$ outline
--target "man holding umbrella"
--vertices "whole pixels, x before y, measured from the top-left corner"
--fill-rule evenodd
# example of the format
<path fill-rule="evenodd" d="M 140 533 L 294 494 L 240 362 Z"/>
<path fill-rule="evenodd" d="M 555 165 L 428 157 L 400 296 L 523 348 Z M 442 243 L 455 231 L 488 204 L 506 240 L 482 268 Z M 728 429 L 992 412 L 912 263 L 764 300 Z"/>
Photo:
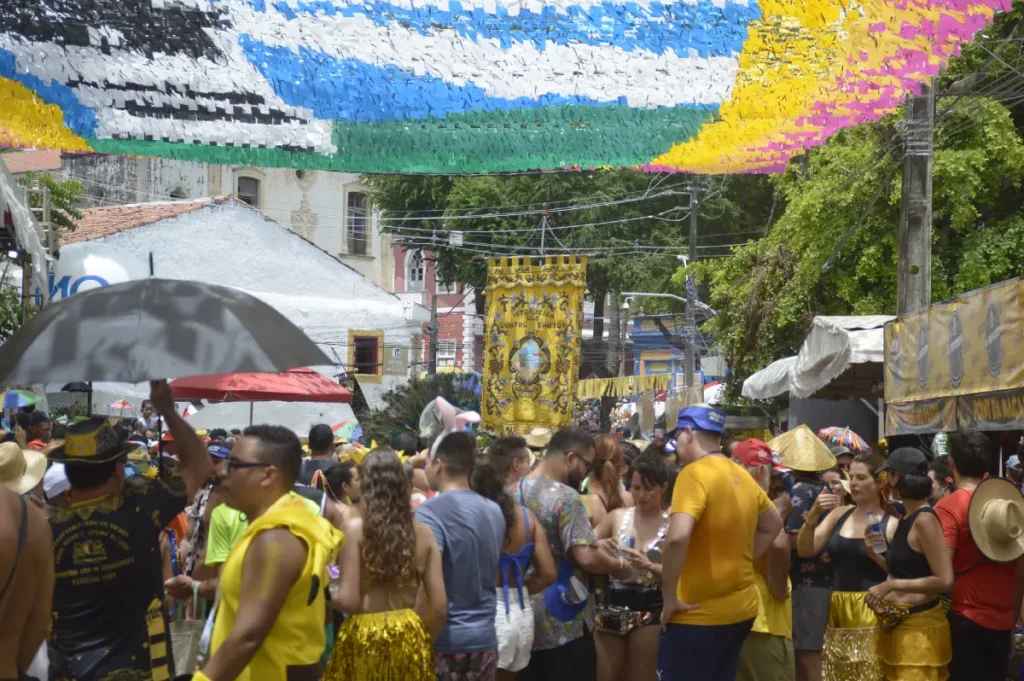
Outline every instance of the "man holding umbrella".
<path fill-rule="evenodd" d="M 102 417 L 70 425 L 65 442 L 50 453 L 50 459 L 64 463 L 70 486 L 68 508 L 59 510 L 50 521 L 53 535 L 56 575 L 53 604 L 53 636 L 57 677 L 88 681 L 114 678 L 168 679 L 172 653 L 162 605 L 164 593 L 159 538 L 161 530 L 182 511 L 214 470 L 205 446 L 188 424 L 175 412 L 172 393 L 164 381 L 152 382 L 152 400 L 177 442 L 179 466 L 156 481 L 123 489 L 126 455 L 135 445 L 123 443 Z"/>

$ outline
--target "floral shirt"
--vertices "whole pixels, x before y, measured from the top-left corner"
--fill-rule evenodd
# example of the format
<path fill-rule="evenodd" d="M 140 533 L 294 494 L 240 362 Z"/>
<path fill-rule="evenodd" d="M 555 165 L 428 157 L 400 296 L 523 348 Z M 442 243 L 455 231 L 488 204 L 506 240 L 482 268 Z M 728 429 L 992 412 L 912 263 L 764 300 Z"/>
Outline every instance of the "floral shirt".
<path fill-rule="evenodd" d="M 515 502 L 531 509 L 545 529 L 556 565 L 560 562 L 570 547 L 581 545 L 596 545 L 596 538 L 581 496 L 571 488 L 541 475 L 534 474 L 525 478 L 509 489 Z M 544 603 L 544 592 L 531 596 L 535 621 L 534 650 L 544 650 L 562 646 L 584 636 L 584 623 L 590 630 L 594 628 L 594 599 L 590 598 L 586 607 L 570 622 L 562 622 L 551 615 Z M 587 578 L 583 571 L 577 570 L 575 576 L 586 584 Z"/>
<path fill-rule="evenodd" d="M 800 558 L 795 549 L 792 553 L 792 561 L 790 578 L 793 588 L 805 586 L 810 587 L 831 588 L 832 582 L 831 560 L 827 550 L 815 557 L 808 559 Z M 804 525 L 806 517 L 817 497 L 824 489 L 822 485 L 810 482 L 799 481 L 795 484 L 791 492 L 793 508 L 786 521 L 785 527 L 787 534 L 796 535 Z"/>

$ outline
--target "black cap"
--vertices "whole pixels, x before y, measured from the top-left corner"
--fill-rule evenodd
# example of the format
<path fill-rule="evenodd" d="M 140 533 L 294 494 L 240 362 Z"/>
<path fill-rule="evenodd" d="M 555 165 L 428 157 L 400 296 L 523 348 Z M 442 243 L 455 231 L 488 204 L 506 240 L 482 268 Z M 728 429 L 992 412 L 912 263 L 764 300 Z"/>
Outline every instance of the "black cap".
<path fill-rule="evenodd" d="M 910 447 L 902 447 L 892 452 L 887 459 L 885 465 L 878 470 L 881 471 L 891 471 L 898 474 L 910 474 L 927 475 L 928 467 L 928 461 L 924 454 L 916 448 Z"/>

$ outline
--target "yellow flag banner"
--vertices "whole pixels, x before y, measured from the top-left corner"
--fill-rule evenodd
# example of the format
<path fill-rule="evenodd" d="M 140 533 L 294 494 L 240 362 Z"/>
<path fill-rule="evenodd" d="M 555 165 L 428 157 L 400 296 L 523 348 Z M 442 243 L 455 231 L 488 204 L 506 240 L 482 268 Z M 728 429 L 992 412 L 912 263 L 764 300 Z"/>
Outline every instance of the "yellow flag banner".
<path fill-rule="evenodd" d="M 611 396 L 618 397 L 624 397 L 650 390 L 661 391 L 667 389 L 672 379 L 672 374 L 655 374 L 654 375 L 628 376 L 608 378 L 587 379 L 579 381 L 577 392 L 579 399 L 592 399 Z"/>
<path fill-rule="evenodd" d="M 1024 384 L 1024 290 L 1021 279 L 1013 279 L 962 295 L 948 302 L 933 305 L 921 312 L 905 316 L 886 325 L 884 330 L 885 364 L 884 390 L 887 404 L 1014 390 Z"/>
<path fill-rule="evenodd" d="M 558 256 L 545 258 L 544 264 L 534 266 L 529 258 L 489 259 L 486 289 L 487 311 L 485 324 L 484 375 L 481 403 L 484 430 L 499 433 L 525 433 L 536 427 L 561 428 L 573 421 L 581 352 L 583 305 L 586 288 L 586 257 Z"/>

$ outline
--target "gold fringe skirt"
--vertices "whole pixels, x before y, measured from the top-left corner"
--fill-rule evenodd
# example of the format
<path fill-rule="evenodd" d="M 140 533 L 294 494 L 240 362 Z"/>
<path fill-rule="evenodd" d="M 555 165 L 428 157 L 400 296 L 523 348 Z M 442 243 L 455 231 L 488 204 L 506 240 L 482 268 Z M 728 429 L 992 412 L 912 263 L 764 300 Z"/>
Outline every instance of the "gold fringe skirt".
<path fill-rule="evenodd" d="M 823 681 L 881 681 L 882 677 L 877 650 L 878 625 L 875 613 L 869 609 L 864 601 L 865 592 L 833 592 L 831 596 L 829 618 L 823 645 Z"/>
<path fill-rule="evenodd" d="M 432 640 L 420 617 L 411 608 L 393 611 L 351 615 L 340 627 L 332 654 L 322 677 L 324 681 L 435 681 Z"/>
<path fill-rule="evenodd" d="M 878 652 L 882 671 L 887 681 L 946 681 L 949 675 L 947 666 L 952 658 L 950 631 L 948 621 L 941 605 L 937 605 L 929 610 L 912 614 L 889 632 L 879 631 Z"/>

